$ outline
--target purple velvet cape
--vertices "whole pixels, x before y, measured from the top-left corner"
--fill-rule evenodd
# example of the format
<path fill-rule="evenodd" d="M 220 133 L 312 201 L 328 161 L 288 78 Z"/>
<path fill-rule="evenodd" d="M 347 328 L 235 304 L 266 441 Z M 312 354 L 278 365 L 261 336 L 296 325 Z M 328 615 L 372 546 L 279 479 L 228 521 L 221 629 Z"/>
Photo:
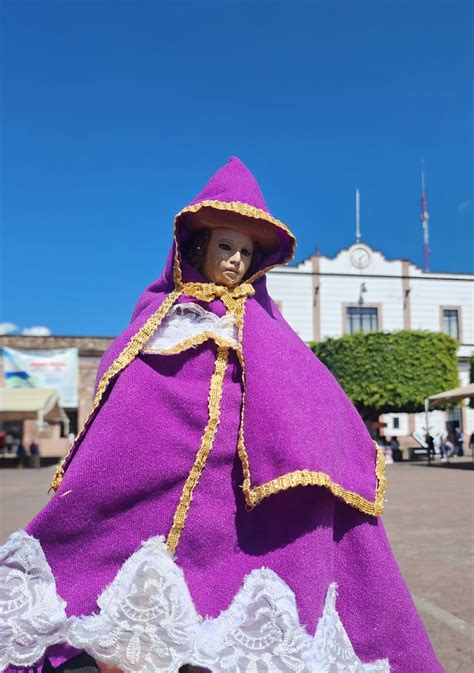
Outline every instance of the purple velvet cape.
<path fill-rule="evenodd" d="M 365 662 L 388 657 L 393 673 L 435 673 L 442 671 L 394 559 L 380 519 L 384 479 L 373 442 L 357 412 L 333 377 L 286 323 L 267 293 L 263 274 L 253 282 L 255 295 L 246 299 L 242 344 L 245 372 L 244 442 L 250 470 L 251 490 L 259 504 L 250 511 L 244 499 L 242 462 L 237 450 L 243 387 L 241 359 L 231 351 L 223 385 L 220 421 L 211 452 L 196 489 L 176 555 L 199 613 L 215 617 L 227 607 L 251 569 L 266 566 L 277 572 L 295 593 L 301 622 L 313 634 L 330 581 L 338 582 L 338 611 L 358 656 Z M 26 529 L 40 541 L 56 579 L 58 592 L 67 602 L 67 614 L 89 614 L 95 610 L 97 596 L 114 577 L 121 565 L 148 537 L 169 532 L 185 479 L 193 464 L 208 415 L 207 398 L 216 355 L 216 345 L 210 340 L 194 348 L 174 355 L 137 355 L 111 382 L 65 466 L 65 475 L 55 496 Z M 98 382 L 133 336 L 174 289 L 173 263 L 176 241 L 181 240 L 179 229 L 163 275 L 141 295 L 128 328 L 115 340 L 101 361 Z M 68 648 L 59 645 L 48 652 L 56 664 L 68 656 Z M 182 262 L 181 271 L 185 282 L 205 280 Z M 221 316 L 225 311 L 224 304 L 219 299 L 201 304 Z M 264 269 L 284 254 L 281 249 L 274 259 L 262 259 Z M 193 301 L 193 297 L 181 296 L 177 301 Z"/>

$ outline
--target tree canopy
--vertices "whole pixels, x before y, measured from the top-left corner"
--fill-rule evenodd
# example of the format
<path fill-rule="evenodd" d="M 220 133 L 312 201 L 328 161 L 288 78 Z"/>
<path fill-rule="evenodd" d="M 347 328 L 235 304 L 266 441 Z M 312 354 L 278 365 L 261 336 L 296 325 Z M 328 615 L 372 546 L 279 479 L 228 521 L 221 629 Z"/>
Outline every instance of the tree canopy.
<path fill-rule="evenodd" d="M 389 333 L 382 332 L 358 333 L 337 338 L 330 338 L 318 343 L 310 343 L 310 347 L 334 375 L 363 416 L 368 419 L 376 419 L 381 413 L 400 412 L 421 412 L 424 407 L 424 399 L 430 395 L 459 385 L 457 358 L 458 342 L 447 334 L 436 332 L 403 330 Z"/>

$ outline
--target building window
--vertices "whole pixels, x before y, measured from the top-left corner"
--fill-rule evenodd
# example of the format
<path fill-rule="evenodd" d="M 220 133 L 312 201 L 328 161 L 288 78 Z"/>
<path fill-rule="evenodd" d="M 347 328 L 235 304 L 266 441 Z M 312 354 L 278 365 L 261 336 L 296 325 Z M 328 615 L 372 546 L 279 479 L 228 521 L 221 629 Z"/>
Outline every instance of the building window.
<path fill-rule="evenodd" d="M 352 334 L 359 332 L 365 332 L 363 333 L 378 331 L 378 309 L 374 307 L 359 306 L 361 307 L 347 307 L 346 312 L 346 329 L 347 333 Z"/>
<path fill-rule="evenodd" d="M 393 417 L 393 428 L 395 429 L 399 429 L 400 427 L 400 421 L 399 417 Z"/>
<path fill-rule="evenodd" d="M 459 322 L 458 309 L 443 309 L 443 332 L 456 339 L 459 340 Z"/>

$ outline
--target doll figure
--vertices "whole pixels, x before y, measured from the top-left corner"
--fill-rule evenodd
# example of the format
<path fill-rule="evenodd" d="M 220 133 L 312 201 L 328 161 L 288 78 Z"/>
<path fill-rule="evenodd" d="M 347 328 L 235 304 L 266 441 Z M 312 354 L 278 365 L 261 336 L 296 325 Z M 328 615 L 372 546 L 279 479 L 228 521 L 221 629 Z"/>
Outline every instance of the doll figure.
<path fill-rule="evenodd" d="M 52 481 L 54 496 L 24 530 L 13 533 L 0 550 L 0 670 L 45 673 L 67 669 L 67 662 L 82 656 L 92 657 L 101 671 L 132 673 L 175 673 L 187 664 L 218 673 L 433 673 L 442 671 L 394 559 L 381 522 L 385 486 L 384 457 L 337 381 L 289 326 L 267 293 L 265 273 L 291 260 L 296 242 L 289 228 L 270 214 L 255 178 L 237 158 L 232 158 L 175 218 L 173 243 L 162 275 L 139 298 L 128 327 L 116 338 L 101 360 L 92 411 Z"/>

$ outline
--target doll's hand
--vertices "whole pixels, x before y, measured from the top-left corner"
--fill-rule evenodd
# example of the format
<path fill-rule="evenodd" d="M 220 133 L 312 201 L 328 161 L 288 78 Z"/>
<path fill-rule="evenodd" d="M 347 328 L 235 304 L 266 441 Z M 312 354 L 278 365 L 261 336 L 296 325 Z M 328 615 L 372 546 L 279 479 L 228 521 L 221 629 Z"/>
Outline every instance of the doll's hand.
<path fill-rule="evenodd" d="M 110 667 L 109 666 L 99 662 L 96 662 L 97 665 L 99 669 L 100 673 L 123 673 L 120 668 Z"/>

